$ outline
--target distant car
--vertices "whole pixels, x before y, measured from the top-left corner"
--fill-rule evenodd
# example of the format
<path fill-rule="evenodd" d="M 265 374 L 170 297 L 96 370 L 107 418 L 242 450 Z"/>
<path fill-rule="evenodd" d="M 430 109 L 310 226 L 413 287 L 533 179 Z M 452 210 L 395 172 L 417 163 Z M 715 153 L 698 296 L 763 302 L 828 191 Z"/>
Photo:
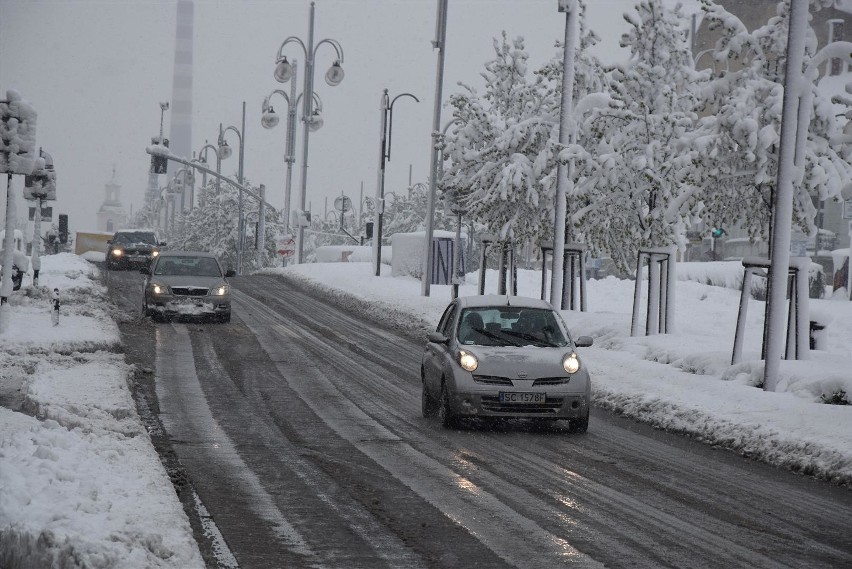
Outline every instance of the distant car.
<path fill-rule="evenodd" d="M 140 270 L 147 275 L 144 283 L 143 312 L 145 316 L 168 318 L 179 316 L 211 317 L 223 322 L 229 322 L 231 318 L 231 291 L 227 279 L 235 274 L 232 270 L 224 271 L 214 254 L 203 252 L 181 251 L 164 251 L 154 259 L 150 267 Z"/>
<path fill-rule="evenodd" d="M 573 341 L 559 313 L 547 301 L 523 297 L 486 295 L 457 298 L 446 308 L 435 331 L 429 334 L 421 365 L 422 391 L 422 412 L 424 417 L 438 416 L 445 427 L 452 428 L 464 417 L 508 417 L 554 419 L 567 419 L 571 432 L 584 432 L 588 429 L 591 400 L 591 378 L 575 349 L 592 345 L 592 337 L 582 336 Z"/>
<path fill-rule="evenodd" d="M 145 229 L 118 230 L 108 242 L 106 261 L 107 270 L 127 269 L 150 265 L 151 261 L 157 257 L 166 243 L 161 241 L 156 231 Z"/>

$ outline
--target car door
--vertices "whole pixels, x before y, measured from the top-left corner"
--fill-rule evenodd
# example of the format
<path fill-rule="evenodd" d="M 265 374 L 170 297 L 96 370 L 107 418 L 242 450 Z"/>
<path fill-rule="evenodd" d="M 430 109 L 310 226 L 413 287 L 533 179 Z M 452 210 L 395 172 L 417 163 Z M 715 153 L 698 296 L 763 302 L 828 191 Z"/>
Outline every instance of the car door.
<path fill-rule="evenodd" d="M 439 343 L 427 341 L 423 362 L 424 374 L 429 389 L 434 393 L 439 389 L 441 376 L 448 351 L 448 345 Z M 445 310 L 435 331 L 447 337 L 451 336 L 452 327 L 457 311 L 457 307 L 456 303 L 451 303 Z"/>

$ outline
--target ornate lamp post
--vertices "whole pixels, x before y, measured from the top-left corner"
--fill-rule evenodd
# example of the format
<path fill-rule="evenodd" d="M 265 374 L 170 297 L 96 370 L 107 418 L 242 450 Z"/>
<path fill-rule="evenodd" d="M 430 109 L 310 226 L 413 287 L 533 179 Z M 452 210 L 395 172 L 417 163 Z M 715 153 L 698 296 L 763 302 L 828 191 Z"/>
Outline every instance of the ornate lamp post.
<path fill-rule="evenodd" d="M 232 150 L 223 136 L 229 131 L 233 131 L 238 136 L 239 144 L 238 182 L 241 187 L 244 182 L 243 174 L 244 152 L 245 112 L 245 102 L 243 102 L 242 113 L 242 128 L 238 129 L 233 126 L 229 126 L 223 129 L 220 122 L 220 131 L 218 141 L 217 155 L 220 161 L 229 158 L 232 154 Z M 240 188 L 238 202 L 238 228 L 237 263 L 236 272 L 239 276 L 242 272 L 242 261 L 245 237 L 243 193 Z"/>
<path fill-rule="evenodd" d="M 344 59 L 342 47 L 336 40 L 327 38 L 320 41 L 314 47 L 314 35 L 315 3 L 311 1 L 310 8 L 308 40 L 306 43 L 296 36 L 290 36 L 283 41 L 278 51 L 274 76 L 277 81 L 283 83 L 288 81 L 295 75 L 294 68 L 283 53 L 284 48 L 289 44 L 294 43 L 300 46 L 305 56 L 305 62 L 304 81 L 302 93 L 313 93 L 315 55 L 321 45 L 328 44 L 335 50 L 337 58 L 324 76 L 326 81 L 330 86 L 336 86 L 344 79 L 344 73 L 341 65 Z M 314 98 L 310 96 L 302 96 L 303 106 L 302 120 L 304 124 L 300 203 L 299 209 L 305 212 L 306 204 L 306 198 L 309 133 L 322 125 L 321 117 L 315 116 L 313 106 Z M 300 223 L 298 230 L 297 262 L 302 264 L 304 249 L 304 226 Z"/>
<path fill-rule="evenodd" d="M 207 158 L 207 151 L 211 149 L 216 157 L 216 170 L 217 174 L 221 174 L 221 159 L 220 159 L 217 147 L 210 144 L 205 140 L 205 145 L 198 151 L 198 160 L 205 165 L 208 163 Z M 202 187 L 206 187 L 207 177 L 207 173 L 202 171 Z M 216 178 L 216 190 L 218 195 L 220 188 L 220 182 L 219 178 Z"/>
<path fill-rule="evenodd" d="M 292 172 L 295 161 L 296 119 L 296 110 L 303 94 L 295 95 L 296 85 L 294 80 L 291 84 L 290 95 L 278 89 L 269 94 L 263 101 L 261 123 L 264 128 L 271 129 L 277 126 L 280 120 L 270 102 L 272 96 L 278 94 L 286 101 L 288 110 L 285 137 L 285 155 L 284 160 L 287 165 L 284 200 L 285 224 L 286 233 L 290 232 L 290 214 L 292 179 Z M 318 129 L 321 123 L 322 101 L 315 92 L 313 96 L 315 108 L 314 114 L 318 119 L 313 122 L 311 126 L 313 130 Z M 291 65 L 296 68 L 295 60 Z"/>

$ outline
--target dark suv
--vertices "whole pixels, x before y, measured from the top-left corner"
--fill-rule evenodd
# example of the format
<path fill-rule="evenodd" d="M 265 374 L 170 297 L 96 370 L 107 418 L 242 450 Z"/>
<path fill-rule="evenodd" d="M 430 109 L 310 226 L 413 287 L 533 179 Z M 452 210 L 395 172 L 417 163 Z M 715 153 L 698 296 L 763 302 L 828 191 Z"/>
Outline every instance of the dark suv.
<path fill-rule="evenodd" d="M 145 267 L 149 266 L 152 260 L 158 256 L 161 249 L 167 245 L 161 241 L 156 231 L 147 229 L 124 229 L 116 232 L 108 244 L 106 260 L 106 267 L 110 270 Z"/>

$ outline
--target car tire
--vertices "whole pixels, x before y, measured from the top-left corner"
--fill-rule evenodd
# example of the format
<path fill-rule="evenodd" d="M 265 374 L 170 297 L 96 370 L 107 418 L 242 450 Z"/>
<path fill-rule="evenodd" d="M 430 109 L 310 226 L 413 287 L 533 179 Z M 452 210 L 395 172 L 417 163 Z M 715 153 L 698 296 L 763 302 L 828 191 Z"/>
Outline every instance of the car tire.
<path fill-rule="evenodd" d="M 457 427 L 458 421 L 450 406 L 450 400 L 446 383 L 446 381 L 442 381 L 441 393 L 438 408 L 438 416 L 443 427 L 449 429 L 454 429 Z"/>
<path fill-rule="evenodd" d="M 588 409 L 584 416 L 577 419 L 569 420 L 569 426 L 568 431 L 571 433 L 582 434 L 587 432 L 589 424 L 589 414 Z"/>
<path fill-rule="evenodd" d="M 421 410 L 423 418 L 433 418 L 438 414 L 439 406 L 439 402 L 434 399 L 429 393 L 426 384 L 425 378 L 421 372 L 422 385 L 421 404 Z"/>

